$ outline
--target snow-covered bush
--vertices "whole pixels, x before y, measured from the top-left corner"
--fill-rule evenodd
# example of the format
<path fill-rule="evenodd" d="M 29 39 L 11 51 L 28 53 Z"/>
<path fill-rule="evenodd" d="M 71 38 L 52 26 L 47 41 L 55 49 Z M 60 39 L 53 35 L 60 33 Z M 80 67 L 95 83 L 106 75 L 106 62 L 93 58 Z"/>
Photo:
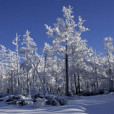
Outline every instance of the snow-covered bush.
<path fill-rule="evenodd" d="M 27 97 L 22 95 L 11 95 L 4 97 L 2 100 L 6 102 L 8 104 L 13 104 L 22 106 L 26 105 L 30 105 L 34 103 L 33 102 L 30 96 Z"/>
<path fill-rule="evenodd" d="M 43 98 L 44 99 L 39 98 L 37 99 L 36 100 L 34 104 L 35 107 L 44 107 L 46 104 L 47 99 Z"/>
<path fill-rule="evenodd" d="M 45 96 L 43 94 L 39 93 L 35 95 L 34 94 L 33 99 L 41 98 L 44 98 Z"/>
<path fill-rule="evenodd" d="M 16 102 L 17 105 L 22 106 L 27 105 L 27 102 L 24 100 L 20 100 Z"/>
<path fill-rule="evenodd" d="M 56 96 L 46 96 L 47 101 L 46 102 L 47 105 L 51 105 L 53 106 L 60 105 L 67 105 L 67 101 L 63 98 Z"/>
<path fill-rule="evenodd" d="M 47 105 L 57 106 L 55 105 L 67 105 L 67 101 L 63 98 L 55 95 L 49 95 L 51 94 L 47 95 L 44 95 L 40 93 L 37 94 L 33 96 L 33 101 L 36 105 L 38 108 L 40 104 L 42 106 L 43 105 L 44 107 L 45 103 Z"/>
<path fill-rule="evenodd" d="M 11 96 L 7 96 L 5 100 L 5 102 L 9 102 L 20 99 L 21 97 L 17 95 L 16 96 L 14 95 L 9 95 Z"/>

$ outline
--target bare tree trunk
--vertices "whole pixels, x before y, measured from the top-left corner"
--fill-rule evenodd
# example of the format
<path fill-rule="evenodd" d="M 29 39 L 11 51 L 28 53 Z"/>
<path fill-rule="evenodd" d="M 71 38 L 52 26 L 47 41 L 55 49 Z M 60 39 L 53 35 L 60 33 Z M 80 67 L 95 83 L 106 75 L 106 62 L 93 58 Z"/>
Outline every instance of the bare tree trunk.
<path fill-rule="evenodd" d="M 78 93 L 80 93 L 80 78 L 78 73 Z"/>
<path fill-rule="evenodd" d="M 67 40 L 66 43 L 66 48 L 65 61 L 66 74 L 66 96 L 69 96 L 69 82 L 68 69 L 68 60 L 67 47 Z"/>
<path fill-rule="evenodd" d="M 46 72 L 47 60 L 47 54 L 45 54 L 45 58 L 44 69 L 44 73 L 43 80 L 44 86 L 43 93 L 47 93 L 47 92 L 46 79 Z"/>
<path fill-rule="evenodd" d="M 12 74 L 13 76 L 12 70 L 10 76 L 11 74 L 11 93 L 12 95 L 14 91 L 13 80 L 14 80 Z"/>
<path fill-rule="evenodd" d="M 78 93 L 77 88 L 76 78 L 76 74 L 74 72 L 74 78 L 75 90 L 76 94 L 75 92 L 76 95 Z"/>
<path fill-rule="evenodd" d="M 29 81 L 28 76 L 29 78 L 28 74 L 29 75 L 27 71 L 27 94 L 29 94 Z"/>

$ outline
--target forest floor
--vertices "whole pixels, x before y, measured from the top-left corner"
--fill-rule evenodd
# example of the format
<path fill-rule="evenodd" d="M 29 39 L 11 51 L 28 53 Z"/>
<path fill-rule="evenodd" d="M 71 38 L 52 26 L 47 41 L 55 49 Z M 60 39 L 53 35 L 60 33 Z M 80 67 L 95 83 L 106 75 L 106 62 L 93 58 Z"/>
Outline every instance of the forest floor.
<path fill-rule="evenodd" d="M 84 96 L 80 96 L 79 98 L 76 96 L 67 98 L 68 102 L 68 105 L 62 106 L 47 106 L 40 108 L 29 107 L 27 106 L 21 107 L 13 105 L 9 105 L 3 102 L 0 102 L 0 114 L 17 114 L 15 113 L 20 114 L 114 114 L 114 93 L 110 93 L 105 95 L 87 96 L 86 97 Z"/>

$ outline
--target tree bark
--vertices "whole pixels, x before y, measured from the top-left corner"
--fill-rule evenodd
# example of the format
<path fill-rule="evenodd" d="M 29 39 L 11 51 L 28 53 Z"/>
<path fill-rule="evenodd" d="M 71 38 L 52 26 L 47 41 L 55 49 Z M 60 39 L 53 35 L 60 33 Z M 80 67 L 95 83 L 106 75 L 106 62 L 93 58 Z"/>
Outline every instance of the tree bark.
<path fill-rule="evenodd" d="M 80 78 L 78 73 L 78 93 L 80 93 Z"/>
<path fill-rule="evenodd" d="M 66 48 L 65 61 L 66 74 L 66 96 L 69 96 L 69 82 L 68 69 L 68 57 L 67 50 L 68 52 L 67 47 L 67 40 L 66 43 Z"/>

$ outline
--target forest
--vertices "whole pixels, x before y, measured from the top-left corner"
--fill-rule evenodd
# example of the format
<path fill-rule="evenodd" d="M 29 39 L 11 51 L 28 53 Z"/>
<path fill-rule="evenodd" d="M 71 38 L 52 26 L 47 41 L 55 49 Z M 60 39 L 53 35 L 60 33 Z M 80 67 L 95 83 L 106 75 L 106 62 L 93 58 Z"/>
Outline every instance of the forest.
<path fill-rule="evenodd" d="M 23 36 L 24 37 L 20 37 L 17 33 L 11 44 L 15 46 L 14 50 L 7 49 L 4 45 L 0 45 L 0 95 L 13 95 L 17 94 L 26 95 L 34 95 L 38 93 L 45 94 L 63 95 L 67 96 L 78 95 L 91 95 L 102 94 L 106 92 L 110 92 L 114 91 L 114 43 L 113 38 L 109 37 L 104 38 L 104 53 L 97 52 L 87 45 L 87 40 L 82 38 L 82 34 L 87 31 L 89 31 L 89 28 L 87 28 L 83 25 L 85 21 L 79 15 L 78 22 L 75 22 L 73 13 L 73 9 L 71 6 L 67 7 L 63 7 L 63 18 L 57 18 L 56 24 L 55 22 L 52 27 L 45 24 L 45 27 L 47 31 L 46 35 L 50 38 L 53 44 L 45 43 L 41 56 L 36 49 L 39 49 L 38 46 L 31 36 L 29 31 L 27 30 Z M 18 43 L 21 42 L 21 45 Z"/>

